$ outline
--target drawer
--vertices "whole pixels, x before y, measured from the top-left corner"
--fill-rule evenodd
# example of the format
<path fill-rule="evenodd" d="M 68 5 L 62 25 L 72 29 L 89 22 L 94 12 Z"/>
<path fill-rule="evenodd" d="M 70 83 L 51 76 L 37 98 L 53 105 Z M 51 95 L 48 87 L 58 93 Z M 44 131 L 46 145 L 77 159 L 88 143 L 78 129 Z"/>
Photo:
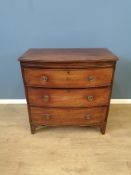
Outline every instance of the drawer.
<path fill-rule="evenodd" d="M 113 69 L 113 68 L 109 67 L 111 68 L 104 68 L 86 69 L 46 69 L 42 69 L 24 68 L 24 70 L 25 84 L 28 86 L 45 87 L 52 88 L 75 88 L 92 87 L 105 86 L 110 85 L 112 81 Z"/>
<path fill-rule="evenodd" d="M 73 109 L 55 108 L 41 108 L 31 107 L 31 112 L 32 122 L 37 124 L 54 125 L 85 125 L 98 123 L 103 122 L 106 116 L 107 109 L 106 107 L 94 108 L 77 108 Z"/>
<path fill-rule="evenodd" d="M 37 106 L 54 107 L 87 107 L 96 106 L 107 105 L 109 100 L 110 92 L 110 87 L 105 87 L 103 88 L 98 88 L 80 89 L 53 89 L 35 88 L 28 88 L 28 92 L 29 104 L 33 106 Z"/>

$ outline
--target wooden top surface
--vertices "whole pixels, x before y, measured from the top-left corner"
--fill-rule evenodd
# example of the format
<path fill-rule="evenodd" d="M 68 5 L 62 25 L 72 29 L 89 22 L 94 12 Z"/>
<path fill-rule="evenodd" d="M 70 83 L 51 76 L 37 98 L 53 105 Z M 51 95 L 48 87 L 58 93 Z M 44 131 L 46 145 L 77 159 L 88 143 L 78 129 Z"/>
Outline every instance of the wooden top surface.
<path fill-rule="evenodd" d="M 30 49 L 24 54 L 19 58 L 19 61 L 24 62 L 86 62 L 103 61 L 114 61 L 118 60 L 117 56 L 115 56 L 112 52 L 107 49 L 103 48 L 83 48 L 65 49 L 50 49 L 39 48 L 35 49 Z"/>

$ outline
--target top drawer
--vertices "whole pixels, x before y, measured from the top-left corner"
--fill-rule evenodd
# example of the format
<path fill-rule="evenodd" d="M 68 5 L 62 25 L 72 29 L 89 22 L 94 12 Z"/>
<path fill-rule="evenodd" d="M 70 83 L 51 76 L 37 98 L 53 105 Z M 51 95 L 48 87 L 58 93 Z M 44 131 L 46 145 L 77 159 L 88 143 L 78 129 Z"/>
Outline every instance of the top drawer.
<path fill-rule="evenodd" d="M 26 87 L 27 86 L 45 87 L 52 88 L 79 88 L 94 87 L 105 86 L 110 85 L 112 81 L 113 69 L 114 68 L 104 68 L 86 69 L 47 69 L 29 68 L 24 68 L 24 74 Z"/>

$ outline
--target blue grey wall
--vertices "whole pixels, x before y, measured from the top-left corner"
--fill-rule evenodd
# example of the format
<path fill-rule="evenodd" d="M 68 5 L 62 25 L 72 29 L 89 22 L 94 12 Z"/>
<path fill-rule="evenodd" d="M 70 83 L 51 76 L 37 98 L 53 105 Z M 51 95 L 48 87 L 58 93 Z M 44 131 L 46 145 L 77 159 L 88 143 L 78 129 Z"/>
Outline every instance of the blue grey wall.
<path fill-rule="evenodd" d="M 0 99 L 20 98 L 24 98 L 24 92 L 20 72 L 19 65 L 16 58 L 19 56 L 29 48 L 37 47 L 58 48 L 99 47 L 106 47 L 112 50 L 117 55 L 120 57 L 117 68 L 116 73 L 113 91 L 113 98 L 131 98 L 131 0 L 57 0 L 0 0 Z"/>

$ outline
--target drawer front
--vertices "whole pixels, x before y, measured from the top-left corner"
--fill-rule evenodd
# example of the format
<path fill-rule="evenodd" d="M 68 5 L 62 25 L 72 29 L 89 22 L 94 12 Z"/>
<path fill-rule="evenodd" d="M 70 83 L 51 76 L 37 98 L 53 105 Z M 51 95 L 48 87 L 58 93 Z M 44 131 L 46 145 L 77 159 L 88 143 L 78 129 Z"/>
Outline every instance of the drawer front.
<path fill-rule="evenodd" d="M 35 88 L 28 88 L 28 96 L 30 105 L 35 106 L 55 107 L 85 107 L 96 106 L 107 105 L 108 103 L 110 92 L 110 87 L 106 87 L 108 88 L 99 88 L 81 89 L 53 89 Z"/>
<path fill-rule="evenodd" d="M 105 68 L 87 69 L 65 69 L 67 70 L 61 69 L 38 69 L 28 68 L 24 68 L 24 70 L 25 82 L 27 86 L 45 87 L 54 88 L 76 88 L 91 87 L 106 86 L 111 84 L 112 80 L 113 68 Z"/>
<path fill-rule="evenodd" d="M 33 123 L 49 125 L 84 125 L 103 122 L 106 116 L 107 107 L 93 108 L 79 108 L 73 109 L 49 108 L 41 108 L 31 107 L 31 113 L 32 121 Z"/>

